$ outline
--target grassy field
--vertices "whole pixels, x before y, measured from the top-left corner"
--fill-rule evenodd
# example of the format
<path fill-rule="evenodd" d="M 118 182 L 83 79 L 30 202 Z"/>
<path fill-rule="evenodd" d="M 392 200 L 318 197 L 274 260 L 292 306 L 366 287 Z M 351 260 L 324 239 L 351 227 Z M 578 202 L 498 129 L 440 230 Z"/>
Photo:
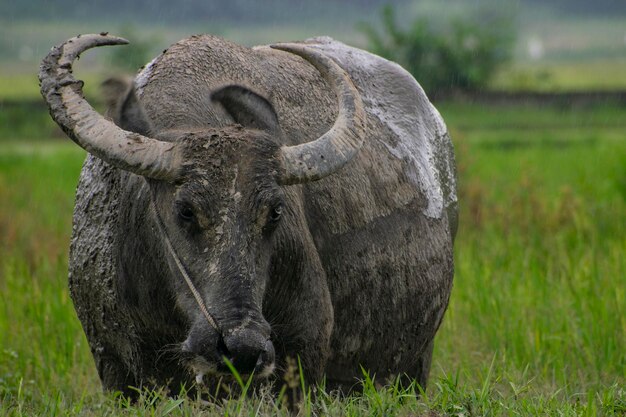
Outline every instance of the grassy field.
<path fill-rule="evenodd" d="M 609 91 L 617 89 L 626 90 L 626 56 L 619 58 L 601 58 L 577 61 L 563 61 L 522 63 L 518 62 L 504 67 L 497 71 L 489 85 L 489 89 L 507 91 L 543 91 L 550 92 L 575 91 Z"/>
<path fill-rule="evenodd" d="M 626 158 L 626 108 L 599 108 L 568 110 L 522 107 L 494 108 L 445 103 L 439 107 L 454 136 L 459 169 L 461 218 L 456 248 L 456 277 L 450 307 L 438 337 L 429 387 L 419 400 L 414 388 L 403 390 L 364 379 L 364 394 L 345 399 L 323 394 L 305 403 L 303 415 L 411 416 L 416 415 L 508 415 L 623 416 L 626 412 Z M 102 394 L 91 356 L 66 288 L 67 258 L 74 190 L 84 153 L 67 140 L 13 137 L 7 128 L 0 136 L 0 415 L 236 415 L 288 414 L 280 403 L 263 394 L 206 407 L 195 400 L 165 399 L 161 393 L 145 393 L 138 404 L 130 406 L 115 396 Z"/>

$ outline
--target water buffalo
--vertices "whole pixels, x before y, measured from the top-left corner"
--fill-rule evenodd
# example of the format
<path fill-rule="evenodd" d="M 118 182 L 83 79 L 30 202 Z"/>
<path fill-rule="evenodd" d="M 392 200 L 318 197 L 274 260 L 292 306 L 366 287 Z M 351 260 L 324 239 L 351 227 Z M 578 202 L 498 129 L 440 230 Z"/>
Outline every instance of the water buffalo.
<path fill-rule="evenodd" d="M 104 388 L 129 392 L 129 386 L 167 385 L 173 389 L 229 373 L 224 357 L 242 374 L 281 375 L 287 357 L 300 358 L 306 381 L 315 382 L 326 376 L 327 386 L 348 390 L 362 374 L 361 365 L 380 380 L 404 374 L 424 385 L 428 377 L 434 338 L 448 304 L 453 275 L 453 241 L 458 220 L 453 149 L 444 122 L 415 80 L 397 64 L 325 37 L 297 43 L 247 48 L 210 35 L 194 36 L 174 44 L 141 70 L 110 115 L 114 122 L 96 112 L 82 96 L 82 83 L 72 76 L 72 63 L 83 51 L 96 46 L 128 43 L 123 39 L 102 34 L 77 36 L 52 49 L 42 63 L 40 73 L 41 90 L 54 120 L 88 154 L 77 189 L 70 254 L 69 286 L 76 310 L 85 332 Z"/>

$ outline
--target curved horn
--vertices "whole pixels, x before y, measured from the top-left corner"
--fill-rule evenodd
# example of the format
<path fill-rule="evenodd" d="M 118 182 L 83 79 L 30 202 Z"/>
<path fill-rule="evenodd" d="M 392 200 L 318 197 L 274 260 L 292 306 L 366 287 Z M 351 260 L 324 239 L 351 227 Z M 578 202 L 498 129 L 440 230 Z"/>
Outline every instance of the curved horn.
<path fill-rule="evenodd" d="M 39 75 L 41 93 L 48 106 L 52 117 L 71 139 L 88 152 L 119 168 L 150 178 L 171 180 L 175 178 L 180 164 L 180 156 L 175 144 L 156 140 L 123 130 L 96 112 L 84 98 L 82 90 L 83 82 L 75 79 L 72 74 L 72 62 L 85 50 L 98 46 L 127 44 L 128 40 L 103 34 L 92 34 L 75 37 L 52 49 L 41 63 Z"/>
<path fill-rule="evenodd" d="M 270 47 L 289 52 L 300 56 L 316 67 L 326 81 L 330 83 L 337 96 L 339 106 L 338 117 L 330 130 L 314 141 L 298 145 L 280 148 L 284 171 L 283 176 L 279 180 L 281 184 L 297 184 L 320 179 L 337 171 L 350 161 L 359 151 L 363 143 L 364 136 L 365 114 L 360 96 L 346 72 L 337 65 L 333 60 L 317 50 L 297 44 L 277 44 Z"/>

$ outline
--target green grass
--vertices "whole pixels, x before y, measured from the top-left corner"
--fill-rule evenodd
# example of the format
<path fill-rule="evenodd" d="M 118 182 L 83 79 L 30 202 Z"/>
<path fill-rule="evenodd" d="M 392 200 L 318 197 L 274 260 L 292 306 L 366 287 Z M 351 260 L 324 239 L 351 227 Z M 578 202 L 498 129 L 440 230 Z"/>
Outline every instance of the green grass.
<path fill-rule="evenodd" d="M 11 75 L 0 75 L 0 144 L 4 141 L 27 141 L 31 142 L 42 141 L 48 141 L 50 137 L 61 138 L 65 136 L 49 115 L 46 107 L 39 91 L 38 81 L 36 75 L 28 74 L 13 74 Z M 102 80 L 107 78 L 101 74 L 89 73 L 84 76 L 82 74 L 77 77 L 85 82 L 84 92 L 88 100 L 98 109 L 102 107 L 98 100 L 101 96 L 99 87 Z"/>
<path fill-rule="evenodd" d="M 528 62 L 528 60 L 513 63 L 497 71 L 489 85 L 489 89 L 509 91 L 539 91 L 552 92 L 577 91 L 606 91 L 626 89 L 626 53 L 621 56 L 608 58 L 607 57 L 576 59 L 567 59 L 543 62 Z"/>
<path fill-rule="evenodd" d="M 0 73 L 0 102 L 4 100 L 11 101 L 36 101 L 43 100 L 40 93 L 37 75 L 39 68 L 33 68 L 27 73 L 16 73 L 12 72 L 6 73 Z M 106 77 L 96 72 L 87 72 L 81 71 L 77 77 L 85 82 L 84 89 L 86 96 L 96 97 L 99 94 L 98 87 L 101 81 Z"/>
<path fill-rule="evenodd" d="M 437 339 L 431 379 L 427 391 L 417 400 L 414 386 L 404 390 L 364 376 L 363 394 L 345 398 L 322 393 L 306 401 L 302 414 L 363 416 L 514 415 L 618 416 L 626 414 L 626 136 L 624 128 L 626 109 L 609 107 L 573 110 L 525 107 L 490 108 L 445 103 L 439 107 L 455 139 L 460 182 L 461 221 L 456 247 L 456 278 L 450 306 Z M 266 393 L 206 406 L 194 400 L 170 399 L 161 392 L 145 392 L 133 406 L 111 394 L 102 394 L 92 358 L 66 289 L 67 257 L 74 189 L 84 153 L 68 141 L 28 142 L 4 139 L 0 146 L 0 415 L 288 415 L 281 401 Z"/>

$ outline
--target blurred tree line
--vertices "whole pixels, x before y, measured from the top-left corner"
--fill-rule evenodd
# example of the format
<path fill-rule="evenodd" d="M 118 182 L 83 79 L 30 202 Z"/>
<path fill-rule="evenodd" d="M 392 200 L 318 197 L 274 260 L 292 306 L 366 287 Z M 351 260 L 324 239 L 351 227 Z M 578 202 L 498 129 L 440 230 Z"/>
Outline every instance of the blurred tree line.
<path fill-rule="evenodd" d="M 337 17 L 339 11 L 352 12 L 366 8 L 376 9 L 390 0 L 343 0 L 339 3 L 335 0 L 318 0 L 314 2 L 302 0 L 181 0 L 174 2 L 170 0 L 92 0 L 88 1 L 76 0 L 0 0 L 0 20 L 4 17 L 12 20 L 25 19 L 93 20 L 115 18 L 136 23 L 152 23 L 157 22 L 169 24 L 195 23 L 204 24 L 208 22 L 228 24 L 236 23 L 247 23 L 262 24 L 271 23 L 281 18 L 285 19 Z M 411 0 L 395 0 L 395 4 L 406 3 Z"/>
<path fill-rule="evenodd" d="M 621 14 L 626 13 L 626 0 L 548 0 L 523 0 L 523 2 L 531 5 L 550 6 L 566 14 L 597 15 L 604 15 Z"/>
<path fill-rule="evenodd" d="M 396 20 L 394 8 L 389 4 L 381 9 L 381 31 L 369 23 L 361 23 L 357 28 L 366 35 L 368 42 L 366 48 L 370 51 L 400 64 L 416 78 L 428 94 L 445 94 L 456 91 L 473 91 L 485 87 L 493 74 L 500 66 L 511 58 L 515 37 L 515 31 L 511 18 L 498 13 L 482 11 L 480 16 L 453 19 L 443 24 L 433 24 L 426 18 L 418 18 L 406 28 L 402 28 Z M 141 36 L 132 25 L 126 24 L 120 29 L 119 35 L 133 41 L 122 48 L 114 48 L 111 52 L 111 62 L 114 66 L 131 74 L 147 63 L 151 57 L 152 45 L 158 41 Z"/>
<path fill-rule="evenodd" d="M 0 19 L 55 19 L 62 20 L 115 18 L 131 21 L 174 23 L 239 22 L 265 23 L 276 20 L 276 16 L 280 16 L 284 19 L 323 17 L 324 11 L 329 10 L 327 18 L 336 18 L 338 11 L 350 11 L 377 8 L 386 3 L 393 2 L 396 6 L 408 3 L 412 0 L 343 0 L 339 2 L 335 0 L 318 0 L 314 2 L 302 0 L 182 0 L 174 2 L 170 0 L 92 0 L 88 1 L 76 0 L 0 0 Z M 524 5 L 550 7 L 564 14 L 626 14 L 626 0 L 518 0 Z M 448 1 L 441 0 L 443 7 Z M 473 0 L 478 3 L 485 0 Z"/>
<path fill-rule="evenodd" d="M 435 27 L 427 18 L 418 18 L 406 28 L 402 28 L 397 22 L 394 9 L 391 5 L 386 5 L 381 12 L 382 27 L 379 31 L 373 24 L 361 23 L 358 28 L 367 36 L 370 51 L 400 64 L 416 78 L 428 94 L 444 94 L 456 91 L 473 91 L 483 88 L 497 69 L 511 58 L 515 37 L 515 26 L 511 17 L 501 14 L 483 11 L 480 16 L 453 19 Z"/>

